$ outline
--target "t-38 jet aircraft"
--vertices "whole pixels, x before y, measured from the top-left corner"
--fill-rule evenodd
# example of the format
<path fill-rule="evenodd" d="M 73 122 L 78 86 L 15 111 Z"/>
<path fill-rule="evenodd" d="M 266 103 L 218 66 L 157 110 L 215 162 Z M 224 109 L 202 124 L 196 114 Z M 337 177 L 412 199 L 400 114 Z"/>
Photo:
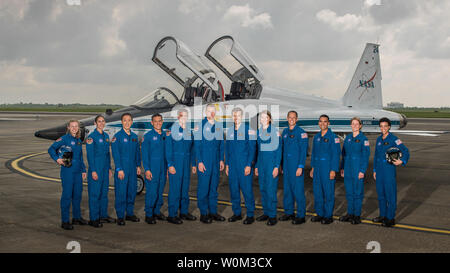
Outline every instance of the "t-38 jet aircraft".
<path fill-rule="evenodd" d="M 249 105 L 257 106 L 267 106 L 268 110 L 273 106 L 278 106 L 279 115 L 273 121 L 281 129 L 287 127 L 286 116 L 288 111 L 295 110 L 299 113 L 298 124 L 308 132 L 319 132 L 318 117 L 322 114 L 327 114 L 330 118 L 330 129 L 341 136 L 351 132 L 350 119 L 356 116 L 362 120 L 364 134 L 379 133 L 378 120 L 383 117 L 388 117 L 392 122 L 391 132 L 401 134 L 435 136 L 445 132 L 439 131 L 423 131 L 399 130 L 407 125 L 406 116 L 382 109 L 381 71 L 380 66 L 379 45 L 370 43 L 366 45 L 355 72 L 345 93 L 340 100 L 332 100 L 299 92 L 270 87 L 264 84 L 264 75 L 241 45 L 230 36 L 223 36 L 217 39 L 208 47 L 204 56 L 199 55 L 178 39 L 168 36 L 159 41 L 154 50 L 152 61 L 173 78 L 181 87 L 183 91 L 180 95 L 166 87 L 159 87 L 134 104 L 116 111 L 107 110 L 104 115 L 107 123 L 105 130 L 111 137 L 121 129 L 120 115 L 127 112 L 131 113 L 134 119 L 132 129 L 140 138 L 152 127 L 150 123 L 151 116 L 156 113 L 162 114 L 165 122 L 163 129 L 169 129 L 176 119 L 176 109 L 187 108 L 190 113 L 202 113 L 207 103 L 212 103 L 223 113 L 237 105 L 245 107 Z M 59 126 L 34 132 L 36 137 L 55 140 L 66 133 L 66 123 Z M 81 120 L 82 139 L 95 129 L 94 116 Z M 215 72 L 208 64 L 207 59 L 216 66 L 228 79 L 231 84 L 228 92 L 225 91 Z M 218 114 L 218 119 L 232 125 L 231 115 Z M 256 112 L 254 116 L 245 116 L 246 122 L 253 121 L 256 126 Z"/>
<path fill-rule="evenodd" d="M 294 110 L 299 114 L 298 125 L 311 134 L 319 131 L 318 119 L 321 114 L 327 114 L 330 118 L 330 128 L 341 137 L 351 132 L 350 119 L 356 116 L 362 120 L 364 134 L 379 133 L 379 118 L 388 117 L 392 121 L 391 133 L 412 135 L 433 136 L 446 132 L 440 131 L 424 131 L 400 130 L 407 125 L 406 116 L 382 109 L 381 72 L 380 68 L 379 45 L 370 43 L 366 44 L 364 51 L 346 92 L 340 100 L 333 100 L 283 89 L 270 87 L 264 84 L 264 75 L 241 45 L 230 36 L 224 36 L 217 39 L 208 47 L 204 56 L 199 55 L 178 39 L 169 36 L 162 39 L 155 47 L 152 60 L 178 83 L 183 91 L 180 95 L 166 87 L 159 87 L 134 104 L 116 111 L 107 110 L 104 116 L 107 123 L 104 130 L 111 137 L 122 128 L 120 117 L 124 113 L 131 113 L 134 120 L 132 129 L 140 138 L 153 127 L 150 123 L 152 114 L 160 113 L 164 120 L 163 130 L 169 129 L 176 120 L 177 109 L 186 108 L 190 114 L 191 128 L 193 128 L 194 120 L 201 121 L 206 104 L 214 104 L 218 111 L 215 120 L 232 125 L 231 109 L 235 106 L 243 107 L 245 114 L 244 122 L 249 122 L 253 129 L 257 128 L 257 112 L 266 109 L 270 111 L 272 106 L 277 106 L 278 115 L 273 115 L 273 124 L 282 129 L 288 126 L 286 119 L 287 111 Z M 66 133 L 66 123 L 59 126 L 34 132 L 36 137 L 55 140 Z M 94 116 L 81 120 L 82 139 L 95 129 Z M 215 72 L 208 64 L 208 59 L 227 77 L 230 84 L 229 92 L 225 91 Z M 138 192 L 143 190 L 143 180 L 141 176 L 138 180 Z M 249 106 L 254 106 L 255 111 L 249 115 L 247 111 Z M 200 114 L 193 118 L 192 113 Z M 262 110 L 260 106 L 267 107 Z"/>

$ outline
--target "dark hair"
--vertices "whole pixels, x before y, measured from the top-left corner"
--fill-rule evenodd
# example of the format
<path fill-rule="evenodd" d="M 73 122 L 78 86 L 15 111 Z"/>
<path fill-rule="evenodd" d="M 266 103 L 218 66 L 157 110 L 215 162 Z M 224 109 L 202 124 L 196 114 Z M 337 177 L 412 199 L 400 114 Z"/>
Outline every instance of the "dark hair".
<path fill-rule="evenodd" d="M 158 113 L 156 114 L 154 114 L 151 119 L 153 122 L 154 118 L 159 117 L 161 117 L 162 120 L 162 115 Z"/>
<path fill-rule="evenodd" d="M 271 113 L 267 110 L 262 110 L 264 111 L 260 112 L 260 114 L 264 114 L 263 113 L 267 115 L 270 119 L 269 124 L 272 124 L 272 117 Z"/>
<path fill-rule="evenodd" d="M 292 110 L 290 110 L 287 114 L 288 117 L 290 113 L 294 113 L 298 119 L 298 113 L 296 111 Z"/>
<path fill-rule="evenodd" d="M 102 116 L 104 115 L 98 115 L 96 116 L 94 121 L 95 121 L 96 124 L 99 118 L 103 118 L 106 119 Z M 106 120 L 105 119 L 105 121 L 106 121 Z"/>
<path fill-rule="evenodd" d="M 381 118 L 379 121 L 379 125 L 383 122 L 384 122 L 388 123 L 389 127 L 391 127 L 391 123 L 390 119 L 389 119 L 385 117 Z"/>
<path fill-rule="evenodd" d="M 122 114 L 121 117 L 121 122 L 125 116 L 130 116 L 131 119 L 133 119 L 131 114 L 127 112 L 127 113 Z"/>
<path fill-rule="evenodd" d="M 324 117 L 328 119 L 328 122 L 330 120 L 329 116 L 325 114 L 322 114 L 319 118 L 320 121 L 320 118 Z"/>

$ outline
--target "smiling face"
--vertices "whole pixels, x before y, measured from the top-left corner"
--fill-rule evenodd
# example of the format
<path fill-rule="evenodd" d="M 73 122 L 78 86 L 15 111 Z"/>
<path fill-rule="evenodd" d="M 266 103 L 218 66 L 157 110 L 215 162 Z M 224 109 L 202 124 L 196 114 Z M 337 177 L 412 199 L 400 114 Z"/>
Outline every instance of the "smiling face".
<path fill-rule="evenodd" d="M 287 122 L 288 120 L 289 127 L 294 127 L 296 124 L 298 119 L 297 115 L 293 112 L 290 112 L 287 117 Z"/>
<path fill-rule="evenodd" d="M 361 130 L 362 126 L 359 122 L 359 121 L 355 119 L 351 121 L 351 127 L 353 132 L 359 132 Z"/>
<path fill-rule="evenodd" d="M 324 117 L 321 117 L 319 120 L 319 126 L 322 131 L 324 131 L 328 130 L 329 122 L 328 118 Z"/>
<path fill-rule="evenodd" d="M 260 114 L 260 121 L 262 125 L 264 128 L 268 127 L 271 120 L 268 114 L 263 112 L 263 113 Z"/>
<path fill-rule="evenodd" d="M 162 126 L 163 122 L 163 120 L 161 116 L 155 116 L 157 117 L 152 117 L 152 119 L 151 123 L 155 130 L 157 131 L 161 131 Z"/>
<path fill-rule="evenodd" d="M 184 127 L 187 121 L 188 117 L 188 113 L 184 111 L 180 111 L 178 114 L 178 119 L 181 126 Z"/>
<path fill-rule="evenodd" d="M 216 110 L 214 106 L 207 106 L 206 109 L 206 118 L 209 120 L 214 120 L 216 112 Z"/>
<path fill-rule="evenodd" d="M 121 119 L 122 125 L 124 130 L 129 131 L 133 123 L 132 117 L 129 115 L 125 115 L 124 117 L 123 115 L 122 121 Z"/>
<path fill-rule="evenodd" d="M 242 112 L 240 111 L 234 111 L 233 113 L 233 117 L 234 123 L 236 126 L 240 124 L 241 124 L 242 118 Z"/>
<path fill-rule="evenodd" d="M 79 123 L 74 121 L 75 122 L 70 122 L 68 126 L 69 131 L 72 136 L 76 137 L 77 134 L 79 130 Z"/>
<path fill-rule="evenodd" d="M 95 123 L 96 127 L 99 131 L 103 131 L 104 127 L 105 127 L 106 123 L 105 119 L 103 117 L 99 117 Z"/>
<path fill-rule="evenodd" d="M 389 134 L 388 133 L 390 129 L 390 127 L 388 123 L 388 122 L 382 122 L 379 124 L 381 132 L 383 135 Z"/>

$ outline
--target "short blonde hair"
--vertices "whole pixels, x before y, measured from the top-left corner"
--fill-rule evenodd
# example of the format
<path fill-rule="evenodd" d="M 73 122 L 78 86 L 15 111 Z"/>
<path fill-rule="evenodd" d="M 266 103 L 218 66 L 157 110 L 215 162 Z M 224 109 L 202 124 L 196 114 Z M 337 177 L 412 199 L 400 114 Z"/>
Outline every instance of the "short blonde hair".
<path fill-rule="evenodd" d="M 357 120 L 361 126 L 361 128 L 363 124 L 362 123 L 361 119 L 358 117 L 353 117 L 351 120 L 351 124 L 353 120 Z"/>

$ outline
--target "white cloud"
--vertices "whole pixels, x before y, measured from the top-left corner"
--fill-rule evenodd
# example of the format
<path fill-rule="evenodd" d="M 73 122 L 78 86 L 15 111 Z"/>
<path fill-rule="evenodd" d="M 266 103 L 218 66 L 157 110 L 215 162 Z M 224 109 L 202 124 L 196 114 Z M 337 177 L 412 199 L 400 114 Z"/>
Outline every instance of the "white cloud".
<path fill-rule="evenodd" d="M 333 28 L 337 30 L 342 30 L 344 31 L 358 28 L 360 25 L 362 21 L 362 16 L 351 14 L 348 13 L 342 16 L 337 16 L 336 12 L 333 11 L 328 9 L 323 9 L 316 14 L 316 18 L 320 21 L 329 25 Z"/>
<path fill-rule="evenodd" d="M 242 27 L 257 28 L 269 29 L 274 28 L 271 19 L 271 15 L 266 12 L 258 14 L 254 9 L 249 6 L 249 4 L 244 5 L 246 6 L 241 6 L 233 5 L 226 11 L 223 18 L 229 22 L 238 22 Z"/>

